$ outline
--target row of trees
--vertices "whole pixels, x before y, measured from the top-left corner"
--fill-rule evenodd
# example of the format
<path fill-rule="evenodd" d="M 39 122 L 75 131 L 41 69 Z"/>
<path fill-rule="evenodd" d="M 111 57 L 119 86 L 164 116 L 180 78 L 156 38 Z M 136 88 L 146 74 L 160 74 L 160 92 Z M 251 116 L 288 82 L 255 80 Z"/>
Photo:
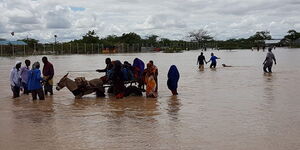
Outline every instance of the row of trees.
<path fill-rule="evenodd" d="M 143 38 L 139 35 L 133 32 L 125 33 L 120 36 L 112 35 L 102 38 L 99 37 L 93 29 L 92 31 L 88 31 L 85 35 L 83 35 L 81 39 L 76 39 L 65 43 L 98 43 L 102 44 L 106 47 L 114 46 L 118 44 L 127 44 L 131 45 L 139 43 L 149 46 L 157 47 L 167 45 L 173 45 L 180 44 L 186 42 L 182 40 L 172 40 L 165 38 L 160 38 L 156 35 L 150 35 Z M 187 37 L 189 38 L 191 42 L 197 43 L 203 46 L 210 46 L 219 48 L 224 49 L 247 48 L 247 49 L 252 47 L 259 46 L 263 44 L 263 40 L 271 40 L 272 37 L 269 31 L 261 31 L 257 32 L 253 35 L 248 38 L 231 39 L 225 40 L 216 40 L 212 37 L 208 31 L 200 29 L 188 33 Z M 300 37 L 300 33 L 294 30 L 289 30 L 282 40 L 282 44 L 288 45 L 288 43 L 294 41 Z M 31 38 L 21 39 L 21 40 L 27 43 L 29 47 L 32 47 L 40 41 Z"/>

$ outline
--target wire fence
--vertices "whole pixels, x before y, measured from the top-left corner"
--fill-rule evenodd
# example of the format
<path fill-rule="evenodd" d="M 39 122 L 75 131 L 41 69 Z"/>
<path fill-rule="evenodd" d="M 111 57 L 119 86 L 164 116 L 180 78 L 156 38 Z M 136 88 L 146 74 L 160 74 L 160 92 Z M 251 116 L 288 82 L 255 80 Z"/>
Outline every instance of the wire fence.
<path fill-rule="evenodd" d="M 44 44 L 22 45 L 0 45 L 0 56 L 12 56 L 33 55 L 53 55 L 76 54 L 88 54 L 123 53 L 145 52 L 158 51 L 163 51 L 168 52 L 185 50 L 189 50 L 198 49 L 206 47 L 215 47 L 214 43 L 202 44 L 195 42 L 183 42 L 179 43 L 169 43 L 155 44 L 143 43 L 127 44 L 123 43 L 112 46 L 105 46 L 104 44 L 96 43 L 70 43 L 48 44 Z"/>

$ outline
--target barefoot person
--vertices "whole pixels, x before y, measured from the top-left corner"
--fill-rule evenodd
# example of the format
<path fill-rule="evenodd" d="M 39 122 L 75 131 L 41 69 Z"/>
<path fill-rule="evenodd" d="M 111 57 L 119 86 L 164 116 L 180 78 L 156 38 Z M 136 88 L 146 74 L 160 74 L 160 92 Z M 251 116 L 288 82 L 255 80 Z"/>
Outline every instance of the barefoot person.
<path fill-rule="evenodd" d="M 272 73 L 272 70 L 273 60 L 276 66 L 276 59 L 273 53 L 272 54 L 272 50 L 271 46 L 268 50 L 268 52 L 266 58 L 263 63 L 264 67 L 263 65 L 263 71 L 266 73 Z"/>
<path fill-rule="evenodd" d="M 215 56 L 214 57 L 214 53 L 211 53 L 211 58 L 210 59 L 207 63 L 211 62 L 210 68 L 215 68 L 217 64 L 217 61 L 215 60 L 219 59 L 221 59 Z"/>
<path fill-rule="evenodd" d="M 204 55 L 203 56 L 203 52 L 201 52 L 201 53 L 198 57 L 197 62 L 197 66 L 199 63 L 199 68 L 202 72 L 204 69 L 204 62 L 207 63 L 207 62 Z"/>
<path fill-rule="evenodd" d="M 47 57 L 43 57 L 42 60 L 44 64 L 43 71 L 43 77 L 45 81 L 44 88 L 45 95 L 49 94 L 48 93 L 49 91 L 50 95 L 53 95 L 53 83 L 54 69 L 53 65 L 48 61 Z"/>
<path fill-rule="evenodd" d="M 21 83 L 21 78 L 20 74 L 21 62 L 19 61 L 17 61 L 15 65 L 11 71 L 10 74 L 10 83 L 13 94 L 13 98 L 15 98 L 20 97 Z"/>

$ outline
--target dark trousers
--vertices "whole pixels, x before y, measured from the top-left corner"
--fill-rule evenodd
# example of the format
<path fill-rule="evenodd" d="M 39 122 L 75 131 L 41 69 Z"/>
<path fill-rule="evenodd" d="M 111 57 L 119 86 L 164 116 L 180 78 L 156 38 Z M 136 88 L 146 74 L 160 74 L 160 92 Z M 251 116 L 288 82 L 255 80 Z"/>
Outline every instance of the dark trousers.
<path fill-rule="evenodd" d="M 267 72 L 272 73 L 272 65 L 268 64 L 265 64 L 263 68 L 264 72 Z"/>
<path fill-rule="evenodd" d="M 216 67 L 216 63 L 211 63 L 210 68 L 215 68 Z"/>
<path fill-rule="evenodd" d="M 29 94 L 28 85 L 29 84 L 27 84 L 23 82 L 22 81 L 23 91 L 24 89 L 23 94 L 27 94 L 28 95 Z"/>
<path fill-rule="evenodd" d="M 47 82 L 46 84 L 45 82 L 44 89 L 45 95 L 49 94 L 48 93 L 49 91 L 50 95 L 53 95 L 53 85 L 51 85 Z"/>
<path fill-rule="evenodd" d="M 20 96 L 20 87 L 16 86 L 11 86 L 11 88 L 13 92 L 13 98 L 21 97 Z"/>
<path fill-rule="evenodd" d="M 37 98 L 37 96 L 38 94 L 39 100 L 45 100 L 43 89 L 44 88 L 39 88 L 41 89 L 33 90 L 31 91 L 33 100 L 36 100 Z"/>

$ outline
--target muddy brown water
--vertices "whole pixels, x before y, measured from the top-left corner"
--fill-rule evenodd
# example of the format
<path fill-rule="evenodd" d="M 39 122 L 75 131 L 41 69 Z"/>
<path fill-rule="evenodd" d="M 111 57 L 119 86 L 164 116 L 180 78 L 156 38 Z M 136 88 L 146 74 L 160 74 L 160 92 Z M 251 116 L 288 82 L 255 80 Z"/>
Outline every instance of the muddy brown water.
<path fill-rule="evenodd" d="M 1 64 L 0 69 L 0 149 L 101 149 L 107 149 L 111 150 L 118 149 L 168 149 L 172 150 L 177 149 L 234 150 L 232 149 L 245 150 L 263 149 L 268 150 L 293 150 L 300 149 L 300 49 L 291 49 L 277 48 L 274 52 L 279 64 L 273 67 L 274 74 L 263 74 L 261 66 L 267 52 L 246 50 L 222 51 L 213 51 L 220 59 L 216 70 L 210 70 L 207 64 L 204 72 L 197 70 L 196 59 L 201 51 L 189 51 L 182 53 L 169 54 L 165 53 L 137 53 L 127 54 L 48 56 L 55 67 L 55 79 L 56 83 L 67 71 L 82 70 L 90 70 L 104 67 L 104 61 L 106 57 L 132 62 L 134 58 L 138 57 L 145 61 L 153 60 L 159 70 L 159 98 L 131 97 L 118 100 L 109 95 L 104 98 L 95 98 L 95 95 L 88 95 L 80 100 L 75 100 L 73 95 L 66 89 L 57 92 L 52 96 L 48 96 L 45 101 L 32 101 L 30 96 L 22 96 L 17 99 L 11 99 L 12 94 L 8 81 L 9 71 L 17 60 L 25 61 L 25 57 L 16 57 L 12 58 L 0 57 Z M 167 74 L 169 67 L 173 64 L 177 65 L 181 75 L 179 83 L 178 96 L 172 96 L 166 85 Z M 89 73 L 70 73 L 70 77 L 84 76 L 89 79 L 98 77 L 103 74 L 91 72 Z M 30 61 L 41 61 L 41 56 L 29 56 Z M 229 68 L 220 67 L 222 63 L 234 66 Z M 211 51 L 204 52 L 207 59 Z"/>

